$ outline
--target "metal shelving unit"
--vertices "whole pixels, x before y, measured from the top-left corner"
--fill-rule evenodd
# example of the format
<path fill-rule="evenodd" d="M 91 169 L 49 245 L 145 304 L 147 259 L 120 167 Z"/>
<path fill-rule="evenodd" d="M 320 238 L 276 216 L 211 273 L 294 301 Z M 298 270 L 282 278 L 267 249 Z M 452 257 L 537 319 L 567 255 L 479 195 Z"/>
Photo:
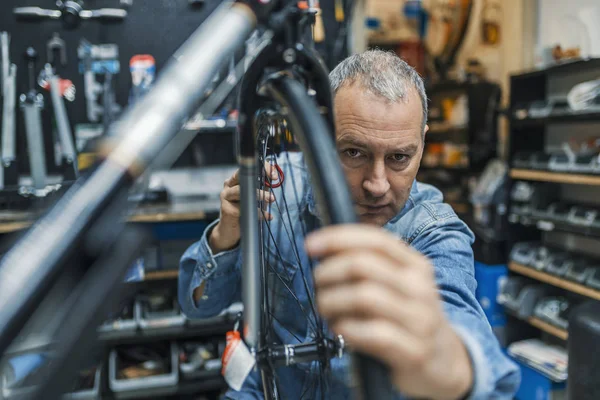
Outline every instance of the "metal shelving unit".
<path fill-rule="evenodd" d="M 543 182 L 556 186 L 556 194 L 563 195 L 560 189 L 575 186 L 600 187 L 600 174 L 591 173 L 587 174 L 562 172 L 554 172 L 544 168 L 536 169 L 514 168 L 513 160 L 518 152 L 547 152 L 559 143 L 570 139 L 575 131 L 583 124 L 600 124 L 600 112 L 596 109 L 579 112 L 572 112 L 565 108 L 565 100 L 567 92 L 576 84 L 588 80 L 600 73 L 600 59 L 592 59 L 558 65 L 542 70 L 532 71 L 511 76 L 510 113 L 510 126 L 508 160 L 511 166 L 509 192 L 514 188 L 517 181 Z M 567 235 L 574 237 L 570 244 L 578 237 L 584 237 L 590 240 L 600 240 L 600 230 L 592 226 L 579 225 L 565 221 L 555 221 L 509 211 L 507 214 L 510 240 L 508 248 L 509 253 L 515 243 L 523 241 L 539 241 L 545 244 L 548 240 Z M 553 293 L 560 293 L 573 301 L 600 300 L 600 291 L 512 261 L 509 265 L 510 275 L 526 277 L 533 283 L 539 283 L 554 287 Z M 518 318 L 508 318 L 506 329 L 507 342 L 510 342 L 527 338 L 536 333 L 530 327 L 536 328 L 538 334 L 549 334 L 564 341 L 568 341 L 568 331 L 532 316 L 525 320 Z M 540 105 L 545 105 L 547 113 L 540 113 Z M 513 210 L 512 201 L 508 199 L 508 210 Z M 569 203 L 574 203 L 573 198 L 569 198 Z M 569 250 L 564 239 L 565 250 Z"/>

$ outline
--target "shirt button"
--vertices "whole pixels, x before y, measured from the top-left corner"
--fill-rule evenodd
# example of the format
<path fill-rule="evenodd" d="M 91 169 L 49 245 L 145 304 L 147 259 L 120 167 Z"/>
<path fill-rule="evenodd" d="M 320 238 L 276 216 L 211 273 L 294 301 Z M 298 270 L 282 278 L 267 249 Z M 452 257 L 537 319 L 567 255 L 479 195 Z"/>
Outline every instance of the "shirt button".
<path fill-rule="evenodd" d="M 213 264 L 209 262 L 206 264 L 207 269 L 208 267 L 210 270 L 213 266 Z"/>

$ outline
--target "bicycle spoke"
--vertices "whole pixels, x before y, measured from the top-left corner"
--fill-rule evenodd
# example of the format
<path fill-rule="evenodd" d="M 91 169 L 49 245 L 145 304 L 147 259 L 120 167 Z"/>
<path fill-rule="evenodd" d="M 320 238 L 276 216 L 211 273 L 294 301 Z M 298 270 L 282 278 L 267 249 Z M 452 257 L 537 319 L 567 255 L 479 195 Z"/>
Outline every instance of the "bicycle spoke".
<path fill-rule="evenodd" d="M 316 384 L 316 379 L 314 379 L 312 372 L 313 371 L 309 368 L 307 372 L 307 379 L 309 380 L 308 384 L 305 384 L 306 387 L 302 394 L 300 398 L 300 400 L 304 399 L 304 396 L 308 395 L 311 396 L 307 398 L 312 399 L 314 399 L 314 395 L 312 396 L 310 395 L 314 392 Z"/>
<path fill-rule="evenodd" d="M 305 290 L 306 291 L 309 303 L 314 316 L 317 329 L 316 333 L 321 337 L 323 336 L 322 322 L 317 313 L 314 298 L 314 294 L 312 290 L 310 290 L 304 269 L 300 260 L 297 244 L 295 240 L 291 240 L 293 245 L 293 249 L 299 264 L 299 268 L 301 273 Z M 292 182 L 297 204 L 299 203 L 298 196 L 295 184 L 295 180 L 293 174 L 289 173 L 288 176 L 291 176 Z M 286 212 L 292 235 L 295 239 L 295 234 L 292 222 L 289 213 Z M 282 192 L 282 199 L 286 209 L 289 209 L 284 189 Z M 288 161 L 287 165 L 291 165 L 289 161 L 289 153 L 285 152 Z M 303 228 L 303 238 L 306 237 L 306 233 Z M 312 264 L 311 269 L 312 271 Z"/>
<path fill-rule="evenodd" d="M 307 274 L 314 270 L 314 260 L 300 252 L 302 240 L 306 237 L 308 229 L 307 221 L 302 218 L 297 222 L 288 210 L 295 206 L 300 210 L 301 200 L 296 183 L 302 183 L 295 177 L 289 152 L 285 148 L 285 131 L 279 131 L 281 122 L 277 113 L 268 111 L 258 114 L 258 147 L 260 171 L 257 175 L 260 188 L 273 196 L 274 202 L 269 202 L 259 199 L 257 203 L 263 217 L 260 224 L 261 268 L 263 279 L 263 346 L 268 347 L 276 344 L 305 343 L 309 340 L 317 342 L 326 339 L 327 333 L 324 322 L 317 313 L 314 290 L 312 290 L 312 277 Z M 320 396 L 324 400 L 328 390 L 328 362 L 320 359 L 308 363 L 307 380 L 299 399 L 313 399 Z M 286 326 L 275 312 L 278 299 L 274 294 L 281 295 L 281 291 L 290 296 L 288 302 L 294 301 L 297 305 L 306 321 L 306 338 L 304 331 L 296 333 L 295 325 Z M 293 366 L 274 368 L 272 360 L 267 360 L 266 373 L 267 384 L 266 389 L 270 386 L 282 397 L 278 372 L 283 368 L 298 368 Z M 285 180 L 278 191 L 270 185 L 264 183 L 270 179 L 266 161 L 281 169 L 279 162 L 285 161 L 282 170 Z M 275 226 L 266 218 L 267 212 L 276 217 Z M 286 262 L 295 263 L 298 271 L 287 267 Z M 276 325 L 283 337 L 289 337 L 284 340 L 274 331 Z M 300 273 L 301 283 L 294 281 L 296 273 Z M 305 290 L 306 297 L 300 295 L 299 290 Z M 293 192 L 288 191 L 291 183 Z M 294 225 L 300 222 L 300 228 Z"/>
<path fill-rule="evenodd" d="M 274 314 L 269 311 L 269 315 L 276 321 L 290 334 L 299 342 L 297 343 L 302 343 L 302 340 L 295 334 L 288 329 Z"/>
<path fill-rule="evenodd" d="M 283 225 L 288 239 L 292 244 L 292 248 L 302 277 L 304 286 L 314 319 L 313 323 L 316 327 L 315 332 L 317 333 L 322 332 L 322 325 L 318 316 L 316 309 L 312 291 L 311 292 L 304 271 L 295 239 L 295 234 L 289 213 L 285 213 L 292 232 L 291 236 L 285 224 L 285 220 L 281 222 L 280 226 Z M 277 197 L 275 197 L 275 202 L 280 215 L 283 217 L 284 213 L 281 210 Z M 286 197 L 282 189 L 282 196 L 286 209 L 290 209 L 287 205 Z"/>
<path fill-rule="evenodd" d="M 268 266 L 296 301 L 299 307 L 303 313 L 309 323 L 314 323 L 309 316 L 297 296 L 294 292 L 285 281 L 272 265 L 268 265 Z M 269 234 L 274 241 L 273 236 L 269 224 L 266 224 Z M 282 261 L 281 255 L 279 251 L 276 243 L 274 243 L 281 261 Z M 263 214 L 264 216 L 264 211 Z"/>

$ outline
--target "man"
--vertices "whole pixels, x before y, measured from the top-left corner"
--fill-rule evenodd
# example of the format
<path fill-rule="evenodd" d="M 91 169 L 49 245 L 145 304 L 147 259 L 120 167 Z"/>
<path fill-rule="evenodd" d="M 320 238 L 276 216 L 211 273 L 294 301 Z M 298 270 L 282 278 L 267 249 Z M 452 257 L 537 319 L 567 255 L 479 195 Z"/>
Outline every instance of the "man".
<path fill-rule="evenodd" d="M 427 102 L 422 80 L 412 68 L 393 54 L 375 50 L 348 57 L 330 73 L 330 80 L 335 96 L 336 143 L 361 225 L 318 228 L 318 214 L 307 179 L 301 156 L 282 158 L 279 165 L 292 171 L 297 198 L 304 199 L 289 220 L 304 224 L 311 233 L 305 241 L 306 253 L 320 262 L 313 272 L 318 309 L 335 334 L 341 334 L 352 348 L 381 360 L 389 367 L 395 387 L 406 397 L 437 399 L 496 399 L 511 398 L 519 382 L 518 370 L 503 354 L 476 299 L 471 232 L 442 199 L 441 193 L 433 187 L 415 182 L 423 151 L 426 130 Z M 226 182 L 221 197 L 221 219 L 207 228 L 202 240 L 190 247 L 181 259 L 179 286 L 180 303 L 187 316 L 202 318 L 215 314 L 239 297 L 239 184 L 235 175 Z M 289 368 L 279 375 L 289 392 L 282 398 L 300 398 L 304 375 Z M 240 392 L 228 392 L 227 397 L 235 399 L 262 398 L 260 377 L 251 374 Z M 306 317 L 287 306 L 288 298 L 277 305 L 287 311 L 279 314 L 292 322 Z M 348 388 L 333 383 L 327 398 L 349 398 Z M 273 223 L 284 218 L 272 208 L 267 217 Z M 287 253 L 288 261 L 285 267 L 294 270 L 293 256 Z M 269 193 L 261 193 L 266 202 L 275 204 Z M 288 284 L 297 284 L 299 273 Z M 344 368 L 333 365 L 334 372 Z"/>

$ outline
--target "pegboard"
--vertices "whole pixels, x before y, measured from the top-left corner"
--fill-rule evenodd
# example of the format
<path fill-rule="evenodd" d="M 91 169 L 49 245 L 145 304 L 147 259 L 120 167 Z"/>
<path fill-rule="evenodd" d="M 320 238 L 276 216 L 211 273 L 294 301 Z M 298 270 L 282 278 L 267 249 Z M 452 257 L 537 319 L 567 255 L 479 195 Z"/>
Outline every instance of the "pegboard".
<path fill-rule="evenodd" d="M 17 66 L 17 95 L 27 92 L 27 68 L 23 55 L 28 46 L 33 46 L 39 55 L 36 67 L 36 75 L 47 61 L 46 44 L 54 32 L 58 32 L 66 44 L 68 63 L 66 67 L 56 66 L 56 72 L 63 78 L 72 80 L 77 89 L 76 100 L 72 103 L 66 102 L 67 112 L 72 126 L 87 122 L 83 75 L 79 73 L 77 50 L 81 37 L 94 44 L 113 43 L 119 45 L 120 73 L 113 78 L 117 104 L 126 106 L 131 85 L 131 77 L 129 71 L 129 59 L 136 54 L 152 54 L 156 61 L 157 73 L 159 77 L 162 68 L 176 50 L 219 4 L 221 0 L 206 0 L 202 6 L 191 6 L 187 0 L 133 0 L 132 6 L 128 8 L 128 15 L 124 21 L 111 23 L 92 20 L 82 22 L 81 26 L 73 30 L 64 29 L 62 22 L 48 19 L 37 22 L 17 21 L 12 12 L 13 7 L 36 6 L 51 9 L 56 9 L 54 0 L 0 0 L 0 31 L 8 31 L 11 35 L 10 58 Z M 24 126 L 21 112 L 17 108 L 17 150 L 19 157 L 19 169 L 22 173 L 28 171 L 28 165 Z M 45 107 L 43 113 L 44 138 L 47 154 L 52 154 L 52 117 L 53 111 L 49 94 L 45 93 Z M 334 19 L 332 2 L 322 2 L 327 38 L 333 39 L 337 33 L 337 24 Z M 85 9 L 107 8 L 120 8 L 120 0 L 85 0 Z M 48 172 L 58 172 L 51 157 L 47 156 Z M 320 46 L 323 55 L 331 54 L 328 48 L 334 45 L 327 42 Z M 40 88 L 36 88 L 41 92 L 45 92 Z M 98 74 L 98 81 L 102 80 Z"/>

